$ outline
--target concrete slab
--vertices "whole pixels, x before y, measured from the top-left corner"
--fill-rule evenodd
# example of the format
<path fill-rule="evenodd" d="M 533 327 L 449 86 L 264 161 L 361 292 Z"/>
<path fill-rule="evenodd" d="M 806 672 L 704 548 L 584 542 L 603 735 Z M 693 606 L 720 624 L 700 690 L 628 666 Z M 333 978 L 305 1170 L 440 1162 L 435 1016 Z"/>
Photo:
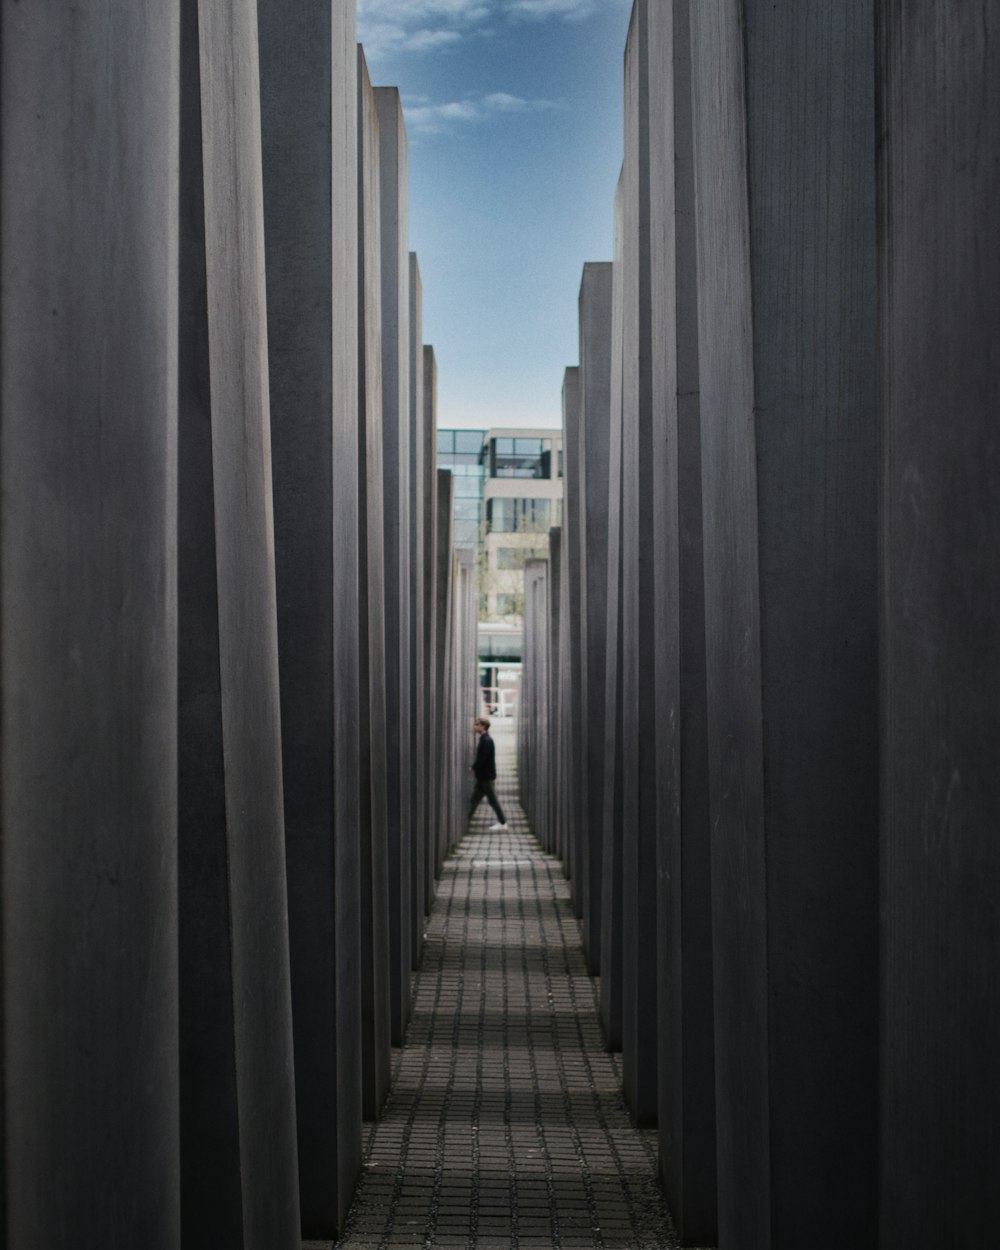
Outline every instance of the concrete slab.
<path fill-rule="evenodd" d="M 646 935 L 656 932 L 656 777 L 669 728 L 658 721 L 655 686 L 655 598 L 658 548 L 654 514 L 656 445 L 652 399 L 649 182 L 650 168 L 643 119 L 648 110 L 649 75 L 644 65 L 647 5 L 641 0 L 633 10 L 625 56 L 625 155 L 623 167 L 623 297 L 622 500 L 622 757 L 624 762 L 622 848 L 622 1065 L 625 1096 L 638 1124 L 655 1125 L 657 1110 L 657 951 Z"/>
<path fill-rule="evenodd" d="M 560 776 L 560 754 L 559 747 L 561 739 L 560 709 L 561 657 L 560 651 L 561 633 L 560 617 L 562 598 L 562 527 L 551 527 L 549 533 L 548 636 L 549 660 L 549 680 L 547 694 L 548 716 L 548 765 L 550 781 L 543 848 L 551 853 L 556 853 L 559 814 L 563 806 Z"/>
<path fill-rule="evenodd" d="M 401 1045 L 410 1014 L 412 955 L 412 861 L 413 811 L 411 797 L 411 750 L 413 722 L 410 651 L 411 619 L 410 547 L 411 509 L 410 468 L 410 327 L 408 220 L 408 147 L 399 90 L 393 87 L 374 88 L 380 133 L 382 330 L 383 466 L 385 567 L 387 797 L 390 876 L 390 908 L 392 1044 Z"/>
<path fill-rule="evenodd" d="M 623 646 L 622 629 L 622 414 L 624 295 L 624 189 L 621 177 L 616 190 L 612 303 L 612 338 L 608 467 L 609 481 L 608 514 L 608 561 L 605 693 L 606 718 L 604 744 L 604 770 L 606 779 L 603 800 L 601 969 L 599 1011 L 605 1042 L 610 1050 L 621 1050 L 622 970 L 622 859 L 623 779 L 624 775 L 622 681 Z"/>
<path fill-rule="evenodd" d="M 583 505 L 581 521 L 584 554 L 581 576 L 585 584 L 582 610 L 586 617 L 584 662 L 587 671 L 582 719 L 586 725 L 586 805 L 589 813 L 604 812 L 605 721 L 607 625 L 609 459 L 613 281 L 611 262 L 589 262 L 584 266 L 579 297 L 579 346 L 581 406 L 581 448 Z M 584 949 L 591 974 L 598 974 L 600 963 L 603 863 L 603 822 L 594 818 L 588 822 L 586 862 L 582 877 Z"/>
<path fill-rule="evenodd" d="M 426 454 L 422 312 L 422 285 L 417 255 L 409 252 L 409 452 L 410 528 L 408 561 L 410 628 L 408 640 L 412 724 L 401 740 L 410 742 L 411 882 L 411 966 L 414 971 L 419 968 L 422 949 L 427 895 L 424 863 L 426 843 L 426 794 L 428 763 L 426 727 L 426 670 L 424 661 L 426 637 L 424 566 L 426 546 L 423 491 L 425 487 L 424 461 Z"/>
<path fill-rule="evenodd" d="M 361 882 L 362 1037 L 362 1114 L 365 1119 L 375 1119 L 384 1103 L 391 1081 L 390 1004 L 389 880 L 387 795 L 384 542 L 383 519 L 381 296 L 381 266 L 379 129 L 376 105 L 363 50 L 358 47 L 358 60 L 359 402 L 358 481 L 359 485 L 359 731 Z"/>
<path fill-rule="evenodd" d="M 335 1235 L 343 1225 L 361 1162 L 361 1054 L 359 774 L 358 469 L 358 253 L 356 46 L 353 7 L 343 0 L 319 10 L 279 0 L 258 0 L 267 299 L 286 851 L 288 877 L 301 1205 L 305 1235 Z"/>
<path fill-rule="evenodd" d="M 182 74 L 179 407 L 179 633 L 180 1124 L 184 1244 L 297 1248 L 300 1224 L 283 809 L 264 273 L 264 249 L 256 5 L 189 3 L 182 6 Z"/>
<path fill-rule="evenodd" d="M 662 739 L 657 777 L 658 883 L 658 1114 L 660 1171 L 683 1245 L 716 1245 L 717 1223 L 709 787 L 705 659 L 704 562 L 702 539 L 702 476 L 699 391 L 697 260 L 692 121 L 689 0 L 674 0 L 673 5 L 647 7 L 648 125 L 650 170 L 651 290 L 654 438 L 654 522 L 656 566 L 656 700 L 661 723 L 674 729 Z"/>
<path fill-rule="evenodd" d="M 0 184 L 2 191 L 0 386 L 2 733 L 3 1089 L 5 1246 L 69 1246 L 85 1234 L 95 1245 L 176 1250 L 180 1236 L 178 1093 L 176 690 L 177 255 L 178 5 L 123 2 L 81 9 L 71 22 L 60 8 L 4 6 L 0 19 Z"/>
<path fill-rule="evenodd" d="M 582 715 L 585 704 L 585 673 L 583 664 L 582 559 L 581 519 L 582 515 L 580 435 L 581 417 L 580 372 L 577 366 L 566 368 L 562 393 L 564 454 L 566 466 L 564 493 L 563 529 L 566 546 L 565 571 L 569 609 L 566 618 L 568 634 L 567 656 L 568 672 L 567 704 L 563 720 L 567 761 L 564 791 L 567 825 L 564 851 L 564 868 L 570 880 L 575 916 L 582 917 L 582 879 L 586 862 L 587 835 L 586 830 L 587 816 L 584 789 L 586 750 L 586 726 Z"/>
<path fill-rule="evenodd" d="M 437 469 L 437 479 L 435 543 L 435 568 L 437 613 L 435 648 L 436 686 L 441 727 L 439 738 L 441 749 L 436 775 L 437 789 L 437 816 L 435 830 L 435 873 L 440 876 L 448 846 L 448 833 L 453 817 L 453 762 L 456 733 L 452 692 L 451 653 L 453 642 L 454 597 L 453 574 L 453 541 L 454 479 L 450 471 Z"/>
<path fill-rule="evenodd" d="M 1000 385 L 996 347 L 1000 330 L 1000 256 L 995 218 L 1000 185 L 996 154 L 1000 145 L 1000 24 L 995 6 L 955 10 L 929 1 L 907 6 L 887 0 L 879 5 L 880 238 L 882 518 L 882 779 L 880 835 L 882 849 L 880 1245 L 893 1250 L 921 1241 L 960 1245 L 989 1244 L 1000 1230 L 999 1086 L 994 1041 L 1000 1031 L 999 935 L 996 902 L 1000 888 L 1000 850 L 996 836 L 1000 806 L 997 615 L 1000 598 L 1000 481 L 996 448 Z"/>
<path fill-rule="evenodd" d="M 699 313 L 708 702 L 712 824 L 720 1243 L 757 1247 L 836 1246 L 842 1233 L 816 1216 L 849 1192 L 855 1241 L 876 1243 L 878 990 L 877 810 L 878 778 L 875 318 L 874 13 L 867 3 L 852 6 L 831 23 L 827 5 L 754 3 L 691 7 L 697 165 Z"/>
<path fill-rule="evenodd" d="M 421 499 L 423 514 L 423 548 L 424 647 L 421 665 L 426 691 L 421 733 L 427 745 L 423 814 L 425 832 L 423 861 L 425 910 L 429 914 L 435 893 L 437 872 L 435 843 L 438 820 L 438 778 L 441 765 L 440 737 L 447 729 L 440 713 L 435 652 L 438 613 L 436 565 L 437 535 L 437 367 L 433 346 L 424 345 L 422 351 L 424 417 L 423 422 L 424 442 Z"/>

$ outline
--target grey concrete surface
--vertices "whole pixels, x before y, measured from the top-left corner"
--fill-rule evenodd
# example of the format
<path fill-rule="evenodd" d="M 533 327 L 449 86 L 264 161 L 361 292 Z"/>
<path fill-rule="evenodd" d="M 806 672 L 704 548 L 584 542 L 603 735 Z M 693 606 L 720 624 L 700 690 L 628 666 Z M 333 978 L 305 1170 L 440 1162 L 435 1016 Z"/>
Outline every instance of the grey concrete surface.
<path fill-rule="evenodd" d="M 362 1115 L 373 1120 L 383 1105 L 390 1084 L 390 966 L 386 724 L 384 539 L 383 526 L 381 279 L 379 133 L 377 110 L 363 51 L 358 47 L 358 80 L 359 408 L 358 475 L 359 491 L 359 701 L 361 893 L 362 1027 Z"/>
<path fill-rule="evenodd" d="M 621 540 L 622 546 L 622 756 L 625 770 L 622 780 L 622 1062 L 625 1096 L 639 1125 L 655 1125 L 657 1110 L 657 950 L 647 936 L 656 932 L 656 781 L 662 751 L 668 749 L 668 727 L 657 718 L 655 683 L 655 592 L 660 546 L 654 527 L 655 450 L 652 374 L 650 261 L 650 159 L 644 119 L 649 106 L 649 81 L 645 65 L 647 4 L 640 0 L 633 10 L 625 56 L 625 154 L 623 168 L 623 334 Z"/>
<path fill-rule="evenodd" d="M 1000 1080 L 994 1044 L 1000 1030 L 1000 932 L 996 902 L 1000 888 L 1000 801 L 997 606 L 1000 601 L 1000 477 L 997 454 L 997 417 L 1000 412 L 1000 242 L 996 216 L 1000 190 L 1000 22 L 995 5 L 964 9 L 927 0 L 910 6 L 886 0 L 879 4 L 880 238 L 882 516 L 882 711 L 881 1186 L 880 1246 L 893 1250 L 919 1243 L 985 1247 L 1000 1239 Z"/>
<path fill-rule="evenodd" d="M 441 764 L 441 735 L 448 731 L 439 705 L 438 670 L 436 660 L 437 623 L 439 613 L 437 567 L 438 481 L 437 458 L 437 366 L 433 346 L 424 345 L 422 351 L 424 419 L 423 424 L 424 451 L 423 456 L 421 504 L 423 511 L 423 554 L 424 645 L 421 667 L 424 678 L 426 694 L 421 732 L 426 743 L 424 802 L 422 813 L 424 824 L 424 849 L 423 862 L 425 910 L 429 914 L 436 889 L 437 865 L 435 841 L 437 836 L 439 787 L 437 781 Z"/>
<path fill-rule="evenodd" d="M 564 868 L 571 882 L 571 894 L 577 919 L 582 915 L 582 873 L 587 847 L 587 817 L 584 787 L 586 748 L 586 726 L 581 717 L 585 702 L 585 675 L 583 663 L 583 615 L 581 611 L 581 563 L 583 552 L 581 536 L 581 468 L 580 443 L 581 403 L 579 366 L 565 369 L 562 395 L 565 474 L 563 524 L 568 602 L 570 606 L 566 619 L 568 637 L 566 678 L 568 682 L 565 726 L 566 773 L 564 789 L 566 832 L 563 854 Z"/>
<path fill-rule="evenodd" d="M 875 1245 L 877 1196 L 878 836 L 875 280 L 873 10 L 864 3 L 839 12 L 832 23 L 827 5 L 692 6 L 697 168 L 700 366 L 704 478 L 707 665 L 712 821 L 720 1242 L 750 1247 L 838 1246 L 842 1232 L 816 1215 L 850 1193 L 855 1244 Z"/>
<path fill-rule="evenodd" d="M 584 265 L 578 303 L 581 410 L 581 443 L 583 506 L 581 522 L 585 555 L 581 575 L 586 587 L 582 610 L 586 616 L 584 663 L 587 671 L 582 719 L 586 725 L 586 805 L 589 813 L 603 813 L 605 776 L 606 693 L 608 545 L 609 451 L 612 326 L 612 263 L 591 261 Z M 596 816 L 588 821 L 586 861 L 582 875 L 584 948 L 591 974 L 599 973 L 601 938 L 603 859 L 603 823 Z"/>
<path fill-rule="evenodd" d="M 624 761 L 623 757 L 622 658 L 622 415 L 624 352 L 624 229 L 623 180 L 621 176 L 616 190 L 612 304 L 612 340 L 608 472 L 609 477 L 607 621 L 606 634 L 608 652 L 605 675 L 606 705 L 603 814 L 602 937 L 599 1012 L 606 1042 L 610 1050 L 621 1050 L 622 970 L 622 834 Z"/>
<path fill-rule="evenodd" d="M 448 847 L 447 831 L 453 819 L 453 782 L 452 771 L 455 728 L 452 690 L 451 653 L 454 641 L 452 622 L 454 618 L 453 543 L 454 481 L 450 471 L 437 469 L 435 557 L 436 602 L 438 606 L 435 647 L 435 680 L 441 729 L 439 736 L 440 752 L 435 776 L 437 785 L 436 820 L 434 830 L 435 874 L 440 877 Z"/>
<path fill-rule="evenodd" d="M 560 644 L 561 638 L 560 618 L 562 602 L 562 527 L 552 527 L 549 531 L 548 639 L 548 653 L 549 657 L 547 698 L 548 716 L 548 740 L 545 746 L 548 756 L 548 767 L 550 781 L 543 847 L 548 853 L 554 853 L 558 840 L 557 828 L 562 804 L 560 773 L 560 745 L 562 733 L 560 719 L 561 702 L 560 698 L 561 666 Z"/>
<path fill-rule="evenodd" d="M 654 527 L 658 573 L 656 581 L 656 701 L 660 721 L 674 727 L 662 748 L 657 772 L 658 1109 L 660 1171 L 682 1245 L 715 1244 L 717 1237 L 714 1028 L 709 792 L 705 656 L 705 635 L 697 268 L 689 0 L 675 0 L 671 6 L 650 5 L 647 11 L 649 107 L 651 286 L 654 434 Z"/>
<path fill-rule="evenodd" d="M 361 1055 L 359 771 L 358 472 L 358 248 L 356 47 L 353 4 L 343 0 L 321 9 L 278 0 L 258 0 L 267 299 L 286 857 L 288 880 L 302 1229 L 310 1235 L 334 1234 L 343 1223 L 361 1162 Z"/>
<path fill-rule="evenodd" d="M 401 729 L 400 742 L 406 744 L 410 759 L 410 796 L 411 964 L 413 971 L 419 967 L 423 941 L 427 895 L 424 863 L 427 833 L 425 805 L 428 765 L 428 742 L 425 730 L 427 688 L 424 658 L 426 639 L 424 565 L 426 549 L 424 494 L 425 484 L 424 462 L 426 454 L 422 312 L 423 296 L 418 257 L 411 251 L 408 256 L 409 328 L 408 366 L 409 370 L 409 485 L 410 499 L 408 572 L 410 625 L 407 644 L 412 723 Z"/>
<path fill-rule="evenodd" d="M 410 488 L 410 371 L 408 207 L 408 148 L 399 90 L 393 87 L 376 87 L 374 91 L 380 131 L 381 267 L 385 610 L 386 640 L 386 735 L 388 766 L 388 832 L 390 873 L 391 1009 L 393 1045 L 401 1045 L 410 1013 L 410 976 L 412 968 L 412 857 L 413 809 L 411 795 L 412 694 L 410 676 L 411 599 L 410 564 L 411 493 Z"/>
<path fill-rule="evenodd" d="M 179 563 L 180 1101 L 183 1241 L 190 1246 L 294 1247 L 300 1242 L 300 1224 L 283 811 L 264 269 L 264 249 L 256 6 L 185 2 L 182 9 L 181 248 L 179 388 Z"/>
<path fill-rule="evenodd" d="M 2 186 L 0 382 L 2 746 L 3 1078 L 3 1245 L 69 1248 L 85 1228 L 94 1245 L 175 1250 L 179 1243 L 176 706 L 176 466 L 178 4 L 129 1 L 81 9 L 72 25 L 57 7 L 4 5 L 0 18 L 0 182 Z"/>

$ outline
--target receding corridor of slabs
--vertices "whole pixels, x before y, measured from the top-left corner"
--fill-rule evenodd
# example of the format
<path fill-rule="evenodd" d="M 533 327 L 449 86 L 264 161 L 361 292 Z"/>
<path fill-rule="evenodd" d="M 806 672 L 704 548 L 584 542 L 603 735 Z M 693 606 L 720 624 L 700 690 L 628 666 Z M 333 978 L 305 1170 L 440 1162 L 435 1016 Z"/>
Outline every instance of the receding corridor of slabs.
<path fill-rule="evenodd" d="M 507 832 L 487 832 L 494 816 L 484 801 L 466 838 L 446 865 L 429 925 L 422 970 L 415 979 L 414 1012 L 403 1051 L 397 1053 L 393 1087 L 383 1117 L 370 1131 L 363 1176 L 341 1248 L 378 1247 L 546 1247 L 667 1248 L 677 1246 L 655 1177 L 656 1134 L 634 1130 L 621 1097 L 619 1058 L 604 1051 L 593 981 L 586 972 L 579 934 L 560 861 L 542 852 L 517 804 L 511 729 L 495 725 L 501 778 L 497 788 L 509 822 Z"/>

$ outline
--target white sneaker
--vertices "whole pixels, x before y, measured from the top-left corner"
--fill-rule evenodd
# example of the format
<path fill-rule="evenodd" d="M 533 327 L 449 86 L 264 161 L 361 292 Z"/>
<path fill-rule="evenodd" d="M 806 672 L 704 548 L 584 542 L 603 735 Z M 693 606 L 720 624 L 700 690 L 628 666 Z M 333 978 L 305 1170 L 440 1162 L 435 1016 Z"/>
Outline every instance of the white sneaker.
<path fill-rule="evenodd" d="M 506 831 L 508 827 L 506 823 L 501 823 L 497 822 L 489 827 L 488 832 Z"/>

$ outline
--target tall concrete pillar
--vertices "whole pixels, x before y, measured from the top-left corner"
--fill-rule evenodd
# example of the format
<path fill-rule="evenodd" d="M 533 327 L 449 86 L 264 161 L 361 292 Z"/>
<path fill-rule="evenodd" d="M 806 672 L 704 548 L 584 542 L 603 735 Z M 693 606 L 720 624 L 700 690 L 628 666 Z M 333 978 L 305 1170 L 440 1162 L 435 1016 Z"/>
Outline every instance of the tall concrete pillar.
<path fill-rule="evenodd" d="M 334 1236 L 343 1225 L 361 1163 L 361 1056 L 358 630 L 358 248 L 356 52 L 354 6 L 345 0 L 317 8 L 283 0 L 258 0 L 269 356 L 286 852 L 288 878 L 302 1230 L 309 1236 Z"/>
<path fill-rule="evenodd" d="M 570 367 L 565 370 L 562 399 L 565 472 L 563 527 L 566 546 L 565 570 L 569 610 L 567 616 L 568 640 L 568 665 L 567 712 L 564 722 L 567 728 L 565 749 L 567 753 L 566 800 L 567 837 L 564 853 L 564 870 L 570 879 L 574 911 L 579 919 L 582 915 L 582 883 L 587 843 L 587 822 L 586 801 L 583 791 L 585 771 L 587 728 L 583 719 L 585 670 L 583 664 L 582 559 L 581 524 L 582 484 L 580 447 L 581 407 L 579 367 Z"/>
<path fill-rule="evenodd" d="M 439 707 L 436 654 L 437 623 L 439 614 L 437 568 L 438 482 L 437 457 L 437 366 L 433 347 L 424 345 L 422 351 L 424 420 L 423 425 L 424 450 L 422 472 L 423 548 L 424 646 L 421 667 L 426 685 L 423 721 L 421 731 L 427 745 L 423 810 L 424 838 L 425 911 L 429 914 L 436 890 L 437 868 L 435 847 L 438 819 L 438 776 L 441 762 L 439 734 L 445 730 Z"/>
<path fill-rule="evenodd" d="M 412 932 L 412 860 L 413 806 L 411 801 L 412 737 L 410 544 L 411 540 L 410 432 L 410 313 L 408 228 L 407 139 L 398 88 L 377 86 L 374 92 L 379 123 L 380 149 L 384 550 L 386 654 L 386 742 L 388 765 L 388 834 L 390 873 L 391 1010 L 393 1045 L 402 1045 L 411 1010 Z"/>
<path fill-rule="evenodd" d="M 580 574 L 585 584 L 583 611 L 586 617 L 584 663 L 585 669 L 583 720 L 587 727 L 586 756 L 586 805 L 589 813 L 604 812 L 604 777 L 607 628 L 609 449 L 612 328 L 612 264 L 590 262 L 584 266 L 579 298 L 579 337 L 581 413 L 581 452 L 584 504 L 580 520 L 585 554 Z M 586 862 L 583 874 L 583 940 L 590 973 L 597 974 L 600 963 L 603 863 L 603 823 L 597 818 L 588 821 Z"/>
<path fill-rule="evenodd" d="M 360 765 L 362 1112 L 365 1119 L 375 1119 L 384 1104 L 391 1078 L 390 1004 L 389 883 L 387 785 L 385 649 L 385 618 L 382 420 L 381 285 L 379 134 L 377 111 L 363 50 L 358 46 L 358 188 L 359 324 L 358 347 L 359 420 L 358 439 L 359 553 L 359 729 Z"/>
<path fill-rule="evenodd" d="M 542 847 L 549 853 L 556 853 L 559 814 L 564 801 L 561 789 L 559 745 L 562 731 L 559 718 L 560 710 L 561 663 L 560 646 L 561 635 L 560 622 L 562 591 L 562 526 L 549 529 L 549 571 L 547 621 L 548 633 L 547 641 L 549 658 L 547 691 L 548 723 L 547 740 L 544 748 L 547 752 L 547 764 L 550 782 L 546 815 L 546 837 Z"/>
<path fill-rule="evenodd" d="M 451 669 L 451 650 L 453 643 L 452 619 L 454 614 L 453 555 L 454 478 L 449 470 L 437 469 L 437 479 L 435 545 L 435 568 L 437 613 L 434 662 L 436 671 L 435 680 L 440 728 L 437 736 L 440 752 L 436 775 L 438 791 L 435 837 L 435 871 L 440 875 L 448 848 L 447 834 L 454 818 L 452 807 L 452 749 L 456 732 L 453 716 Z"/>
<path fill-rule="evenodd" d="M 698 225 L 698 295 L 715 985 L 720 1245 L 833 1248 L 843 1237 L 820 1213 L 850 1194 L 853 1244 L 873 1247 L 877 1240 L 878 866 L 878 767 L 877 504 L 874 29 L 873 5 L 861 1 L 832 14 L 825 3 L 730 2 L 691 6 Z"/>
<path fill-rule="evenodd" d="M 175 1250 L 179 1243 L 176 705 L 176 470 L 178 4 L 124 1 L 82 8 L 71 23 L 58 7 L 4 5 L 0 19 L 2 54 L 0 403 L 2 740 L 3 1086 L 3 1245 L 30 1248 L 94 1245 Z"/>
<path fill-rule="evenodd" d="M 650 5 L 647 10 L 648 114 L 650 177 L 652 396 L 654 420 L 654 526 L 657 568 L 655 605 L 656 701 L 659 722 L 673 731 L 662 740 L 657 771 L 658 993 L 658 1113 L 660 1173 L 683 1245 L 717 1244 L 710 833 L 706 682 L 696 227 L 692 130 L 689 0 L 676 0 L 670 5 Z"/>
<path fill-rule="evenodd" d="M 256 4 L 183 2 L 182 54 L 179 408 L 179 687 L 180 1042 L 183 1239 L 185 1246 L 298 1247 L 300 1229 L 283 809 L 268 374 Z"/>
<path fill-rule="evenodd" d="M 623 753 L 622 510 L 622 413 L 624 353 L 624 182 L 621 176 L 616 191 L 613 271 L 612 276 L 612 335 L 608 469 L 608 559 L 605 692 L 606 717 L 604 759 L 605 782 L 602 809 L 603 838 L 602 911 L 599 1013 L 608 1050 L 619 1051 L 622 1044 L 622 870 L 624 759 Z"/>
<path fill-rule="evenodd" d="M 650 170 L 647 127 L 649 82 L 646 49 L 647 0 L 638 0 L 632 13 L 625 58 L 625 152 L 623 168 L 623 350 L 621 543 L 623 752 L 622 923 L 622 1067 L 625 1096 L 635 1120 L 642 1125 L 655 1124 L 657 1112 L 657 950 L 649 935 L 656 933 L 656 775 L 670 741 L 670 727 L 659 719 L 655 686 L 655 593 L 662 551 L 653 509 L 656 480 L 657 431 L 652 386 L 650 231 Z"/>
<path fill-rule="evenodd" d="M 1000 1031 L 998 896 L 1000 892 L 1000 800 L 997 618 L 1000 601 L 1000 462 L 997 455 L 997 416 L 1000 411 L 1000 255 L 995 217 L 1000 189 L 1000 17 L 995 6 L 960 8 L 929 0 L 907 5 L 883 0 L 878 6 L 880 242 L 879 278 L 882 492 L 881 855 L 881 1246 L 888 1250 L 921 1243 L 968 1247 L 991 1244 L 1000 1236 L 1000 1083 L 994 1043 Z"/>
<path fill-rule="evenodd" d="M 424 372 L 422 330 L 422 285 L 417 255 L 411 251 L 408 256 L 409 272 L 409 456 L 408 464 L 410 497 L 408 573 L 408 600 L 410 616 L 408 669 L 410 682 L 412 720 L 403 739 L 409 742 L 411 756 L 409 802 L 411 817 L 411 958 L 413 971 L 419 968 L 422 952 L 427 896 L 425 875 L 426 819 L 425 802 L 427 779 L 428 744 L 425 731 L 427 685 L 424 658 L 426 639 L 424 567 L 426 546 L 424 500 L 426 443 L 425 438 Z"/>

